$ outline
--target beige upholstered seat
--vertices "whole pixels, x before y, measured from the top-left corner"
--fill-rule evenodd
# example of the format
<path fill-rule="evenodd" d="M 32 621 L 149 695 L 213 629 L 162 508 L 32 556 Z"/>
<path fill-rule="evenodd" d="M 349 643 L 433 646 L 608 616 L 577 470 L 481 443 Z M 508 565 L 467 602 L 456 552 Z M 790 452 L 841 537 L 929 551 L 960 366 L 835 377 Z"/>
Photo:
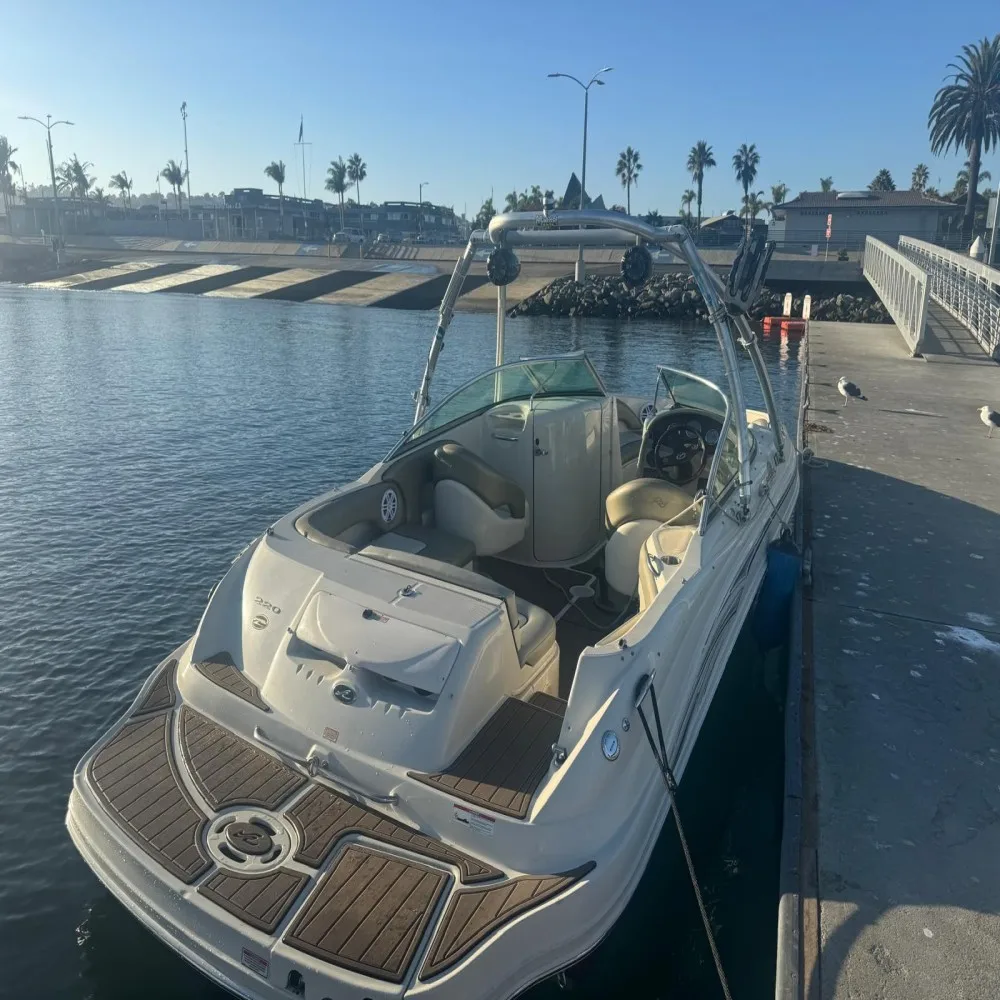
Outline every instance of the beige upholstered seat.
<path fill-rule="evenodd" d="M 607 523 L 611 533 L 605 551 L 605 576 L 610 587 L 618 593 L 627 596 L 634 594 L 638 585 L 640 552 L 649 535 L 658 527 L 684 511 L 693 504 L 693 498 L 681 488 L 660 479 L 640 478 L 623 484 L 609 495 L 606 502 Z"/>
<path fill-rule="evenodd" d="M 524 493 L 518 485 L 500 474 L 470 450 L 455 442 L 445 442 L 434 449 L 432 471 L 434 486 L 434 514 L 436 526 L 473 542 L 477 556 L 493 555 L 509 549 L 524 537 L 527 524 L 528 506 Z"/>

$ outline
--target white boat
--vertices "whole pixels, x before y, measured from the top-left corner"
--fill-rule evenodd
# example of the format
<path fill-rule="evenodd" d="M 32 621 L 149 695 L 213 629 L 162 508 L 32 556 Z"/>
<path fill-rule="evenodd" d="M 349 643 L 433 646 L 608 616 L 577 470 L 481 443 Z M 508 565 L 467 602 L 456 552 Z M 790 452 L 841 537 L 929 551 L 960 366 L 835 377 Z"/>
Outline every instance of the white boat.
<path fill-rule="evenodd" d="M 798 489 L 797 463 L 745 313 L 760 287 L 771 249 L 754 243 L 741 253 L 726 284 L 707 268 L 684 227 L 657 228 L 618 213 L 585 211 L 503 214 L 471 237 L 445 294 L 411 425 L 388 455 L 355 482 L 313 500 L 278 520 L 240 553 L 213 592 L 196 633 L 153 671 L 128 711 L 88 752 L 75 771 L 66 824 L 80 853 L 109 890 L 149 929 L 217 984 L 245 998 L 507 998 L 579 960 L 607 934 L 635 889 L 670 808 L 662 767 L 681 778 L 730 652 L 765 574 L 767 548 L 791 518 Z M 516 248 L 624 244 L 623 277 L 636 285 L 652 272 L 648 243 L 687 260 L 708 306 L 727 375 L 724 386 L 663 363 L 627 396 L 612 394 L 584 353 L 509 362 L 504 359 L 506 285 L 518 275 Z M 491 246 L 487 270 L 498 290 L 497 365 L 432 406 L 429 394 L 455 301 L 478 249 Z M 758 379 L 764 410 L 747 409 L 741 378 Z M 659 761 L 650 727 L 661 723 L 666 761 Z"/>

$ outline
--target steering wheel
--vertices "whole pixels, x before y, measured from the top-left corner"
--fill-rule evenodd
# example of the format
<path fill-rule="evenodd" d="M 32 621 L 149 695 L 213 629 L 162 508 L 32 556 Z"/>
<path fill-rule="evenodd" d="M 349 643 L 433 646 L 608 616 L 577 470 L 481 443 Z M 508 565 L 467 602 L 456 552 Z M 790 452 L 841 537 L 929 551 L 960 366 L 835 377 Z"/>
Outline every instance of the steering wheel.
<path fill-rule="evenodd" d="M 672 423 L 657 439 L 651 449 L 652 465 L 657 473 L 666 480 L 677 485 L 685 485 L 695 480 L 700 474 L 705 464 L 707 449 L 706 443 L 701 433 L 684 423 Z"/>

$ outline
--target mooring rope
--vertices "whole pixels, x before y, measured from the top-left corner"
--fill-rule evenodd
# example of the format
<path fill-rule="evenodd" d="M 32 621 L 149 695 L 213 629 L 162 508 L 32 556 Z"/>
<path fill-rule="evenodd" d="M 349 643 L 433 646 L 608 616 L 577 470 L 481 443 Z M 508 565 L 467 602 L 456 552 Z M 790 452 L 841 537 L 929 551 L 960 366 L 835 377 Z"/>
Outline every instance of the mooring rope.
<path fill-rule="evenodd" d="M 719 980 L 725 1000 L 733 1000 L 730 991 L 702 895 L 679 813 L 677 801 L 678 786 L 667 755 L 656 695 L 652 682 L 652 677 L 647 675 L 639 683 L 637 688 L 636 707 L 647 739 L 665 783 L 688 872 L 697 902 Z M 648 692 L 651 701 L 659 745 L 655 743 L 648 721 L 641 705 Z"/>

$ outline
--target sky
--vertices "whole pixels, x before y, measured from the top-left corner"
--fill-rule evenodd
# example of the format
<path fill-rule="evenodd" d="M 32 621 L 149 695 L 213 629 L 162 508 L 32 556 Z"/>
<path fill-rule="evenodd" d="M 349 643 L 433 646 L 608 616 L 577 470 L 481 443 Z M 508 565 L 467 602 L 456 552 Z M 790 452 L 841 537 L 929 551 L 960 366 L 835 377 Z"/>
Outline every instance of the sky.
<path fill-rule="evenodd" d="M 0 68 L 0 133 L 9 137 L 27 182 L 49 183 L 44 130 L 17 115 L 72 119 L 52 132 L 57 163 L 76 152 L 105 188 L 111 174 L 124 169 L 145 193 L 169 157 L 182 162 L 184 146 L 180 106 L 186 100 L 192 193 L 254 186 L 276 190 L 262 170 L 274 158 L 287 162 L 286 194 L 302 194 L 301 150 L 294 146 L 302 115 L 306 145 L 306 191 L 319 197 L 330 159 L 359 151 L 368 165 L 362 201 L 415 200 L 424 180 L 424 198 L 474 214 L 492 191 L 499 208 L 507 191 L 539 185 L 561 195 L 571 172 L 581 168 L 583 91 L 569 80 L 546 77 L 561 71 L 586 79 L 603 66 L 612 66 L 605 86 L 591 88 L 586 189 L 609 205 L 626 199 L 614 172 L 618 153 L 629 145 L 639 150 L 643 169 L 632 197 L 632 212 L 676 213 L 689 180 L 684 161 L 699 138 L 712 144 L 718 166 L 706 174 L 703 215 L 736 207 L 741 196 L 730 162 L 740 142 L 755 143 L 761 155 L 757 189 L 783 181 L 792 192 L 818 189 L 820 176 L 832 176 L 839 190 L 863 188 L 883 166 L 906 188 L 914 164 L 928 163 L 931 184 L 950 191 L 964 156 L 932 157 L 926 127 L 928 109 L 961 46 L 1000 31 L 997 0 L 969 0 L 931 12 L 914 0 L 735 2 L 503 0 L 499 3 L 440 0 L 306 0 L 136 4 L 101 0 L 81 6 L 55 0 L 44 7 L 10 3 L 3 14 L 5 42 Z M 1000 179 L 1000 151 L 982 164 Z"/>

